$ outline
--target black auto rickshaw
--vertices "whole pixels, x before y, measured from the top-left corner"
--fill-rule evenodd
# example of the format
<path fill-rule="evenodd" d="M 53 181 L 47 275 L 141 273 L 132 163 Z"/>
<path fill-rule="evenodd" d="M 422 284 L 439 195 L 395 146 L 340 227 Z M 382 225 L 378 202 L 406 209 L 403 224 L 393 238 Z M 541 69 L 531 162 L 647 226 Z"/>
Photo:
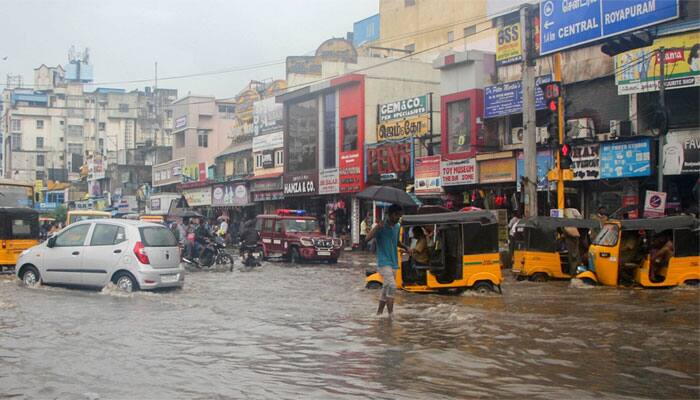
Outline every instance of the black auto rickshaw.
<path fill-rule="evenodd" d="M 600 223 L 596 220 L 568 218 L 559 218 L 543 216 L 535 216 L 520 221 L 516 226 L 513 238 L 515 242 L 512 258 L 513 265 L 512 270 L 519 280 L 528 279 L 535 281 L 545 281 L 549 279 L 569 279 L 574 276 L 578 265 L 585 265 L 587 250 L 590 243 L 589 232 L 600 227 Z"/>
<path fill-rule="evenodd" d="M 39 227 L 39 212 L 31 208 L 15 207 L 0 207 L 0 271 L 5 268 L 13 269 L 20 254 L 25 250 L 39 243 L 40 230 Z"/>
<path fill-rule="evenodd" d="M 430 239 L 427 246 L 427 256 L 425 261 L 419 262 L 416 255 L 400 263 L 396 276 L 397 288 L 412 292 L 442 292 L 452 290 L 462 291 L 468 289 L 472 289 L 483 292 L 499 290 L 502 280 L 498 241 L 498 225 L 493 213 L 486 211 L 475 211 L 471 212 L 451 212 L 432 214 L 406 215 L 401 219 L 401 240 L 407 247 L 411 247 L 413 229 L 421 229 Z M 382 278 L 377 272 L 366 277 L 366 287 L 371 288 L 379 288 L 382 284 Z"/>

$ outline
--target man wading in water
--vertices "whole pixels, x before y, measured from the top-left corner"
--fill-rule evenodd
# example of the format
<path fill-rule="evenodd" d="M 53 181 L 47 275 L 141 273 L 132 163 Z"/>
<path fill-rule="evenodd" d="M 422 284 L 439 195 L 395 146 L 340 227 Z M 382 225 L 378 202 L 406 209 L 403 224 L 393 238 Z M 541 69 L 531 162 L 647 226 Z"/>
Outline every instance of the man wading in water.
<path fill-rule="evenodd" d="M 365 241 L 369 241 L 373 238 L 376 239 L 377 271 L 381 276 L 383 280 L 383 284 L 378 306 L 377 315 L 381 315 L 386 307 L 390 318 L 393 314 L 394 296 L 396 291 L 395 272 L 398 268 L 398 260 L 397 249 L 399 246 L 404 250 L 410 252 L 402 243 L 399 243 L 399 232 L 400 230 L 399 221 L 403 213 L 402 207 L 396 205 L 391 205 L 388 210 L 388 214 L 385 220 L 380 222 L 374 226 L 367 236 Z"/>

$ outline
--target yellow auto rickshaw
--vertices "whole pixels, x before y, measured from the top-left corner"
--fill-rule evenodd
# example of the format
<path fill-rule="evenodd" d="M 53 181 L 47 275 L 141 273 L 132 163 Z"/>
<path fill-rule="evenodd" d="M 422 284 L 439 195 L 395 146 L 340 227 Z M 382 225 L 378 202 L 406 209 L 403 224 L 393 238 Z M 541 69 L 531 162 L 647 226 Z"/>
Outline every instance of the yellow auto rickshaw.
<path fill-rule="evenodd" d="M 518 280 L 545 281 L 552 279 L 569 279 L 576 274 L 576 269 L 585 259 L 590 242 L 589 233 L 592 229 L 600 229 L 600 222 L 593 220 L 569 218 L 557 218 L 545 216 L 537 216 L 524 219 L 516 225 L 513 237 L 514 243 L 512 259 L 512 271 Z M 567 241 L 566 236 L 570 236 L 571 240 Z"/>
<path fill-rule="evenodd" d="M 462 291 L 471 289 L 481 292 L 500 290 L 502 279 L 498 242 L 498 224 L 493 214 L 487 211 L 475 211 L 471 212 L 452 212 L 433 214 L 410 215 L 402 217 L 400 239 L 406 246 L 411 247 L 414 229 L 421 229 L 427 233 L 427 262 L 419 262 L 416 255 L 405 260 L 399 255 L 400 264 L 396 274 L 397 288 L 412 292 L 433 292 Z M 366 277 L 366 288 L 381 288 L 383 281 L 377 272 Z"/>
<path fill-rule="evenodd" d="M 15 265 L 20 254 L 25 250 L 38 244 L 40 232 L 39 225 L 39 212 L 31 208 L 15 207 L 0 207 L 0 271 L 5 268 L 12 269 Z"/>
<path fill-rule="evenodd" d="M 700 278 L 700 221 L 689 216 L 672 216 L 662 218 L 613 221 L 606 222 L 590 247 L 588 266 L 580 268 L 577 278 L 589 283 L 596 283 L 608 286 L 621 286 L 638 285 L 644 287 L 667 287 L 682 284 L 698 284 Z"/>
<path fill-rule="evenodd" d="M 111 213 L 106 211 L 84 210 L 70 210 L 67 214 L 66 221 L 66 225 L 72 224 L 72 223 L 85 220 L 111 218 Z"/>

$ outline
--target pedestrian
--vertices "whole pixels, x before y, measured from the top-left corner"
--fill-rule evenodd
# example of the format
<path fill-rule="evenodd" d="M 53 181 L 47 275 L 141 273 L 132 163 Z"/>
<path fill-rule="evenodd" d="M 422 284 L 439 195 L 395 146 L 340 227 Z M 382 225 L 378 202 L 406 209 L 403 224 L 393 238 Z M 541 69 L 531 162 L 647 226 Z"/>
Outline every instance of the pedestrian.
<path fill-rule="evenodd" d="M 369 232 L 369 226 L 368 222 L 369 216 L 366 216 L 362 221 L 360 225 L 360 246 L 363 251 L 367 250 L 367 247 L 366 238 Z"/>
<path fill-rule="evenodd" d="M 397 248 L 400 248 L 410 253 L 412 252 L 406 246 L 399 242 L 399 221 L 403 213 L 401 206 L 397 205 L 391 205 L 388 210 L 386 219 L 377 223 L 369 233 L 366 238 L 369 240 L 376 239 L 377 263 L 377 271 L 381 276 L 383 280 L 383 284 L 379 300 L 377 315 L 382 315 L 386 306 L 390 319 L 393 315 L 394 297 L 396 289 L 395 276 L 395 271 L 398 270 L 398 262 Z"/>
<path fill-rule="evenodd" d="M 517 226 L 521 219 L 521 211 L 517 209 L 508 224 L 508 245 L 509 251 L 508 264 L 512 264 L 513 257 L 515 248 L 515 242 L 514 238 L 517 230 Z"/>

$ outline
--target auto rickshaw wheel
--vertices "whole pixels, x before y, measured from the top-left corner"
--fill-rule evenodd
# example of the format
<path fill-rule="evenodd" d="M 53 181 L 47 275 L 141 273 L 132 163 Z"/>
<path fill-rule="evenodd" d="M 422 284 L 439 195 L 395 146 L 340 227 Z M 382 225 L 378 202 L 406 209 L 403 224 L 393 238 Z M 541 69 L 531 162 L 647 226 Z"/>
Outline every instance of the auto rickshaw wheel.
<path fill-rule="evenodd" d="M 494 288 L 492 283 L 488 281 L 481 281 L 477 282 L 472 286 L 472 290 L 478 293 L 483 294 L 488 294 L 486 293 L 494 292 Z"/>
<path fill-rule="evenodd" d="M 549 280 L 549 277 L 546 273 L 542 272 L 537 272 L 530 277 L 530 281 L 537 282 L 545 282 Z"/>
<path fill-rule="evenodd" d="M 382 285 L 380 282 L 376 281 L 371 281 L 366 284 L 366 288 L 369 289 L 381 289 Z"/>
<path fill-rule="evenodd" d="M 581 281 L 585 284 L 594 286 L 596 283 L 593 279 L 586 277 L 582 278 L 581 277 Z"/>
<path fill-rule="evenodd" d="M 700 280 L 695 279 L 685 280 L 684 284 L 688 286 L 696 286 L 700 285 Z"/>

